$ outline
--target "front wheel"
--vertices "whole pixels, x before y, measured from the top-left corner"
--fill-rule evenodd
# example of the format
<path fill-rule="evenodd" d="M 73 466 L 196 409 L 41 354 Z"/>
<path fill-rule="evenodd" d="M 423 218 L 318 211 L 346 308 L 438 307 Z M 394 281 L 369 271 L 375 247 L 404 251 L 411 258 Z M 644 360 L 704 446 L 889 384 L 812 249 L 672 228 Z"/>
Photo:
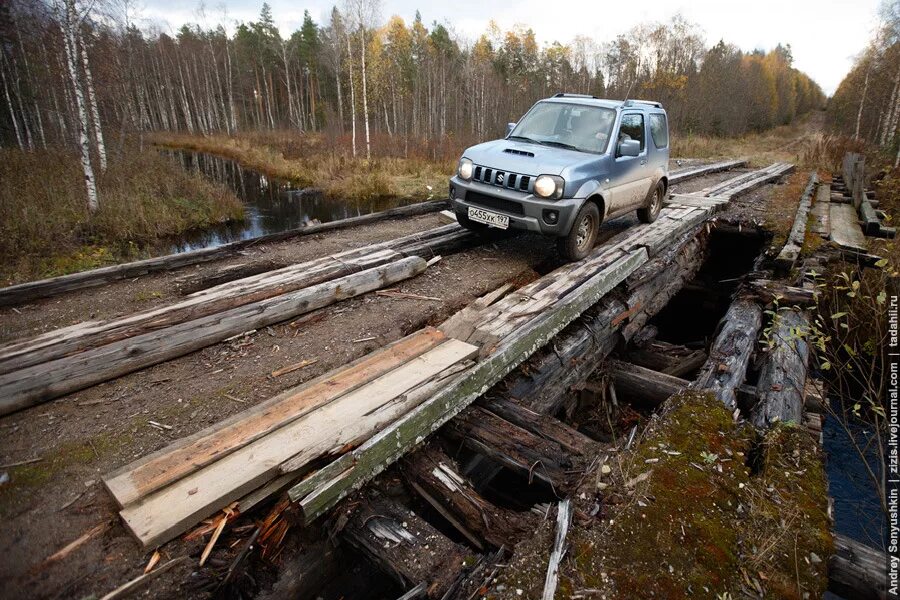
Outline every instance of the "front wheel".
<path fill-rule="evenodd" d="M 665 196 L 665 186 L 663 182 L 659 181 L 650 199 L 648 206 L 637 210 L 638 219 L 643 223 L 651 223 L 656 220 L 660 212 Z"/>
<path fill-rule="evenodd" d="M 598 236 L 600 224 L 600 215 L 597 205 L 592 202 L 586 202 L 578 212 L 571 230 L 567 235 L 558 239 L 558 250 L 563 258 L 570 261 L 580 260 L 587 256 L 593 247 Z"/>

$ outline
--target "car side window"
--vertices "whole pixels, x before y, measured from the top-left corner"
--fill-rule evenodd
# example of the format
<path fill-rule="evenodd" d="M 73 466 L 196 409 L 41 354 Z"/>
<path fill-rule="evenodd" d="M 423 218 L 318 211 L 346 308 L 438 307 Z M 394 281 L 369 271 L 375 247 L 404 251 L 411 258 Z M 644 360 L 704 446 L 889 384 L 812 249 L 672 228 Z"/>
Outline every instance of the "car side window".
<path fill-rule="evenodd" d="M 629 139 L 638 140 L 640 143 L 640 148 L 643 153 L 645 147 L 645 133 L 644 118 L 642 114 L 637 113 L 623 114 L 619 133 L 618 142 Z"/>
<path fill-rule="evenodd" d="M 668 132 L 666 115 L 657 113 L 649 115 L 650 132 L 656 148 L 661 149 L 668 147 Z"/>

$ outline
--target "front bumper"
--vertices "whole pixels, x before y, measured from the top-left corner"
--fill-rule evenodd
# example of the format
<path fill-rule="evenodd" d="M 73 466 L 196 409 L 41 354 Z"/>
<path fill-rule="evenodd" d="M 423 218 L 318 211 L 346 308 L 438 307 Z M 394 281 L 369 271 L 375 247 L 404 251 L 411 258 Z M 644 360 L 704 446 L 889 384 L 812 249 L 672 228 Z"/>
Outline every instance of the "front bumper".
<path fill-rule="evenodd" d="M 569 199 L 549 200 L 541 199 L 534 195 L 477 182 L 465 182 L 455 175 L 449 180 L 450 196 L 450 204 L 455 212 L 466 214 L 469 206 L 479 208 L 508 216 L 510 220 L 510 228 L 526 230 L 553 236 L 566 236 L 570 231 L 577 213 L 585 199 Z M 547 219 L 550 212 L 555 212 L 557 216 L 555 223 Z"/>

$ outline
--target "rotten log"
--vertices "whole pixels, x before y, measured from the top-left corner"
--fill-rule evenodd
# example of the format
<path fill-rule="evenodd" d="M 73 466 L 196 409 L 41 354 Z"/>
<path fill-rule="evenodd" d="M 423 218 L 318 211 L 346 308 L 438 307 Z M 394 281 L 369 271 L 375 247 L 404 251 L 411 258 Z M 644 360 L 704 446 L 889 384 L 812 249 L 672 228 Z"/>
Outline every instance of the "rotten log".
<path fill-rule="evenodd" d="M 383 496 L 373 489 L 354 502 L 349 521 L 342 531 L 343 538 L 358 549 L 378 567 L 406 589 L 414 588 L 421 583 L 426 583 L 428 598 L 441 598 L 459 578 L 463 572 L 471 551 L 449 539 L 412 511 Z"/>
<path fill-rule="evenodd" d="M 719 330 L 710 350 L 710 356 L 691 387 L 711 390 L 731 411 L 737 407 L 736 390 L 744 381 L 751 355 L 755 345 L 762 322 L 762 309 L 757 303 L 747 298 L 740 297 L 731 304 L 719 325 Z"/>
<path fill-rule="evenodd" d="M 815 303 L 819 295 L 817 290 L 787 285 L 781 282 L 761 279 L 749 281 L 749 291 L 753 298 L 766 305 L 777 302 L 781 305 L 794 305 L 807 306 Z"/>
<path fill-rule="evenodd" d="M 769 348 L 762 365 L 756 387 L 758 397 L 758 401 L 751 411 L 751 420 L 755 426 L 763 428 L 778 422 L 791 422 L 799 424 L 802 417 L 809 351 L 806 335 L 809 331 L 809 319 L 804 311 L 792 308 L 779 310 L 775 316 L 768 343 Z"/>
<path fill-rule="evenodd" d="M 415 216 L 439 211 L 446 208 L 446 200 L 424 202 L 359 216 L 325 223 L 310 225 L 296 229 L 233 242 L 220 246 L 117 265 L 36 281 L 0 288 L 0 306 L 14 305 L 71 291 L 99 285 L 122 279 L 131 278 L 159 271 L 170 271 L 177 268 L 207 262 L 228 256 L 240 250 L 262 244 L 283 241 L 297 237 L 371 223 L 386 219 Z"/>
<path fill-rule="evenodd" d="M 886 554 L 840 534 L 834 534 L 835 551 L 828 561 L 828 590 L 845 598 L 852 598 L 860 600 L 884 600 L 887 596 L 887 568 L 888 562 Z"/>
<path fill-rule="evenodd" d="M 605 361 L 614 382 L 618 393 L 635 401 L 642 406 L 651 407 L 657 406 L 679 391 L 689 386 L 689 381 L 618 360 L 612 359 Z"/>
<path fill-rule="evenodd" d="M 795 264 L 804 243 L 809 211 L 818 180 L 817 172 L 812 172 L 800 200 L 791 229 L 788 235 L 784 246 L 775 260 L 776 264 L 787 271 Z"/>
<path fill-rule="evenodd" d="M 203 272 L 184 275 L 175 280 L 175 285 L 181 295 L 188 295 L 226 283 L 252 276 L 274 271 L 286 267 L 286 263 L 270 260 L 247 262 L 223 267 L 212 273 Z"/>
<path fill-rule="evenodd" d="M 555 490 L 561 490 L 567 488 L 568 473 L 575 470 L 576 466 L 571 455 L 558 444 L 540 437 L 499 417 L 488 411 L 477 406 L 472 406 L 461 413 L 444 428 L 443 433 L 452 440 L 499 463 L 530 481 L 536 479 L 550 486 Z"/>
<path fill-rule="evenodd" d="M 247 305 L 103 346 L 98 348 L 0 376 L 0 416 L 189 353 L 246 331 L 254 330 L 418 275 L 425 270 L 426 261 L 417 256 L 405 259 L 326 282 L 288 294 Z"/>
<path fill-rule="evenodd" d="M 403 462 L 402 471 L 409 485 L 478 549 L 511 547 L 537 526 L 537 516 L 529 512 L 517 512 L 496 506 L 482 497 L 460 473 L 457 464 L 434 444 L 410 455 Z"/>
<path fill-rule="evenodd" d="M 589 456 L 597 451 L 597 442 L 556 418 L 544 414 L 538 413 L 515 401 L 494 396 L 485 396 L 477 401 L 477 404 L 505 420 L 542 438 L 558 444 L 567 451 L 577 456 Z"/>

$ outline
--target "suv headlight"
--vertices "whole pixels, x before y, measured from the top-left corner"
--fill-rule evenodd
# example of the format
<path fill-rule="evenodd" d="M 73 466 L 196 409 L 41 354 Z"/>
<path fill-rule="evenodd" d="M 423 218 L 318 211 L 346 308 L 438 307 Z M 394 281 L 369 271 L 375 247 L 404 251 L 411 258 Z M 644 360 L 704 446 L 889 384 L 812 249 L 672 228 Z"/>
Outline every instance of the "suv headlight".
<path fill-rule="evenodd" d="M 541 175 L 535 180 L 534 189 L 534 193 L 540 197 L 550 199 L 558 199 L 562 196 L 564 188 L 564 181 L 561 177 L 553 175 Z"/>
<path fill-rule="evenodd" d="M 458 169 L 458 175 L 462 180 L 468 181 L 472 179 L 473 173 L 473 163 L 470 159 L 466 158 L 461 158 L 459 162 Z"/>

